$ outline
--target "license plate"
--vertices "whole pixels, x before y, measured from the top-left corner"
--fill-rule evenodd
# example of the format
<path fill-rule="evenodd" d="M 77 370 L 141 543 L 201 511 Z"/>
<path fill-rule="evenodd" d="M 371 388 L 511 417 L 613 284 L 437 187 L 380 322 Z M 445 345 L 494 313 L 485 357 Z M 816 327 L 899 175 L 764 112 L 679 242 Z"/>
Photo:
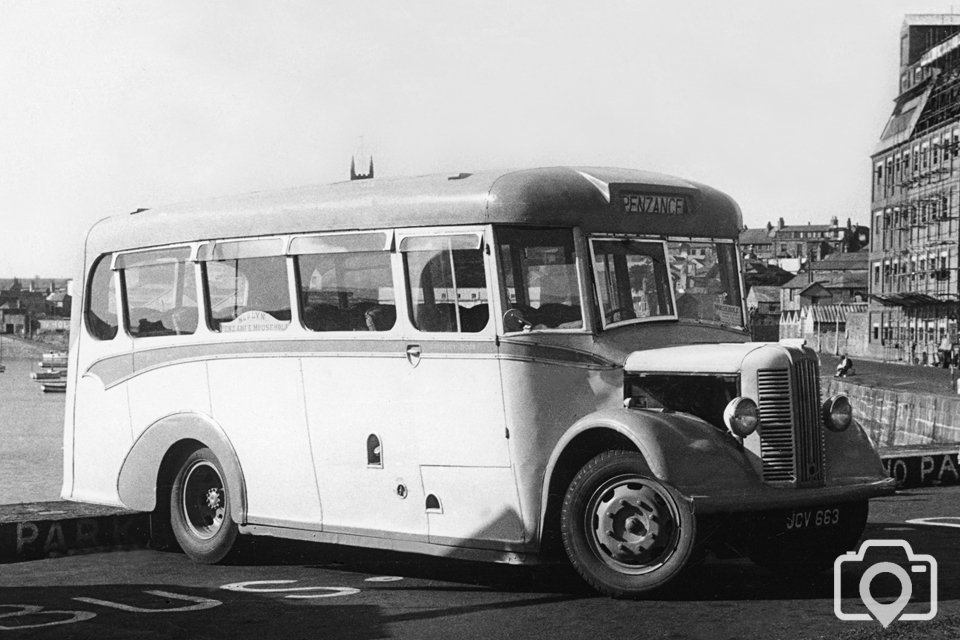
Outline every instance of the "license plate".
<path fill-rule="evenodd" d="M 785 529 L 788 531 L 838 526 L 840 522 L 840 517 L 841 509 L 838 507 L 829 507 L 827 508 L 797 510 L 787 513 L 785 517 Z"/>

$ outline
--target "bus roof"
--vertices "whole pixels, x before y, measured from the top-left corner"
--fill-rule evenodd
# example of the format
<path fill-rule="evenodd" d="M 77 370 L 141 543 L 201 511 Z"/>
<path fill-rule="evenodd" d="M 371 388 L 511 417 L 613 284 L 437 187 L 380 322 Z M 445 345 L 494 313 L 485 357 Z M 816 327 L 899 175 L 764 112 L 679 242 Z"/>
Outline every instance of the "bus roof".
<path fill-rule="evenodd" d="M 579 226 L 587 232 L 634 233 L 704 237 L 736 237 L 742 227 L 740 209 L 730 197 L 707 186 L 666 175 L 626 169 L 579 167 L 545 168 L 361 180 L 260 192 L 168 206 L 105 218 L 90 228 L 86 250 L 88 257 L 108 252 L 193 241 L 297 233 L 491 223 L 559 227 Z M 682 198 L 686 204 L 680 212 L 627 212 L 617 206 L 624 193 Z"/>

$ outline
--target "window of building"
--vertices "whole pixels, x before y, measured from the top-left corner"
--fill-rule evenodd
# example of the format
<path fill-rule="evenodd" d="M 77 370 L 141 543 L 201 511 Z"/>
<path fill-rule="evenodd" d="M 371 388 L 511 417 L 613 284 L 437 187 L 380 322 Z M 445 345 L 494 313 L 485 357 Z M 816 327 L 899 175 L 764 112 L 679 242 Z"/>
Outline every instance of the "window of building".
<path fill-rule="evenodd" d="M 383 232 L 370 233 L 342 234 L 293 238 L 289 252 L 294 254 L 299 282 L 299 298 L 303 325 L 311 331 L 388 331 L 396 324 L 396 306 L 389 249 L 390 236 Z"/>
<path fill-rule="evenodd" d="M 99 340 L 111 340 L 116 336 L 118 329 L 117 297 L 114 276 L 111 266 L 111 255 L 100 256 L 93 267 L 88 286 L 84 315 L 87 329 L 91 336 Z"/>
<path fill-rule="evenodd" d="M 407 293 L 410 303 L 411 321 L 417 330 L 425 332 L 447 332 L 478 333 L 487 326 L 489 319 L 489 304 L 480 233 L 437 236 L 405 237 L 400 244 L 407 280 Z"/>
<path fill-rule="evenodd" d="M 279 239 L 259 240 L 218 242 L 205 245 L 200 249 L 203 280 L 210 313 L 210 329 L 222 333 L 258 331 L 279 331 L 287 328 L 292 318 L 285 257 L 281 255 L 282 245 Z"/>
<path fill-rule="evenodd" d="M 194 265 L 189 259 L 190 247 L 175 248 L 118 255 L 116 266 L 120 273 L 126 311 L 125 328 L 130 335 L 137 338 L 192 334 L 197 330 L 199 316 Z"/>

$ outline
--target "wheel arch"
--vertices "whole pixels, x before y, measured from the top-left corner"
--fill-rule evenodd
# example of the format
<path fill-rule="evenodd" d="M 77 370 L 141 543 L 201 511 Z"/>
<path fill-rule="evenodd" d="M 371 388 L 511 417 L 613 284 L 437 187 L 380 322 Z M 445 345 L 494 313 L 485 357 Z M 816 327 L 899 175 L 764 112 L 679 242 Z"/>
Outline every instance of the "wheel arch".
<path fill-rule="evenodd" d="M 604 451 L 613 450 L 633 451 L 644 455 L 633 433 L 623 425 L 608 420 L 575 425 L 556 446 L 546 468 L 544 484 L 541 496 L 540 523 L 539 527 L 541 550 L 547 554 L 563 551 L 560 539 L 560 513 L 566 489 L 579 471 L 587 462 Z M 652 473 L 648 463 L 646 471 Z"/>
<path fill-rule="evenodd" d="M 238 524 L 244 524 L 246 513 L 246 488 L 239 459 L 227 435 L 209 416 L 195 413 L 176 413 L 161 418 L 145 429 L 134 443 L 122 464 L 118 478 L 118 494 L 123 505 L 134 510 L 152 512 L 157 508 L 159 490 L 171 483 L 178 462 L 191 452 L 205 446 L 215 454 L 226 476 L 224 480 L 229 488 L 231 518 Z"/>

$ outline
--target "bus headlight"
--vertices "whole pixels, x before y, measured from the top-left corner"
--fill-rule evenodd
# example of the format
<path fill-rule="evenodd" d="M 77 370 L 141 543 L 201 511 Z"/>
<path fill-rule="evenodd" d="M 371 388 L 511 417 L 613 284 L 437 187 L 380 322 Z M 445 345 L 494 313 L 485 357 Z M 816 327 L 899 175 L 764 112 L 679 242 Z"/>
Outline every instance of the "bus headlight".
<path fill-rule="evenodd" d="M 738 397 L 729 402 L 724 411 L 724 423 L 732 433 L 740 437 L 745 437 L 753 433 L 757 428 L 759 424 L 759 417 L 757 405 L 754 401 L 748 398 Z"/>
<path fill-rule="evenodd" d="M 852 407 L 848 398 L 845 394 L 838 394 L 830 398 L 824 402 L 822 410 L 823 419 L 826 426 L 833 431 L 837 432 L 841 432 L 847 429 L 852 421 Z"/>

